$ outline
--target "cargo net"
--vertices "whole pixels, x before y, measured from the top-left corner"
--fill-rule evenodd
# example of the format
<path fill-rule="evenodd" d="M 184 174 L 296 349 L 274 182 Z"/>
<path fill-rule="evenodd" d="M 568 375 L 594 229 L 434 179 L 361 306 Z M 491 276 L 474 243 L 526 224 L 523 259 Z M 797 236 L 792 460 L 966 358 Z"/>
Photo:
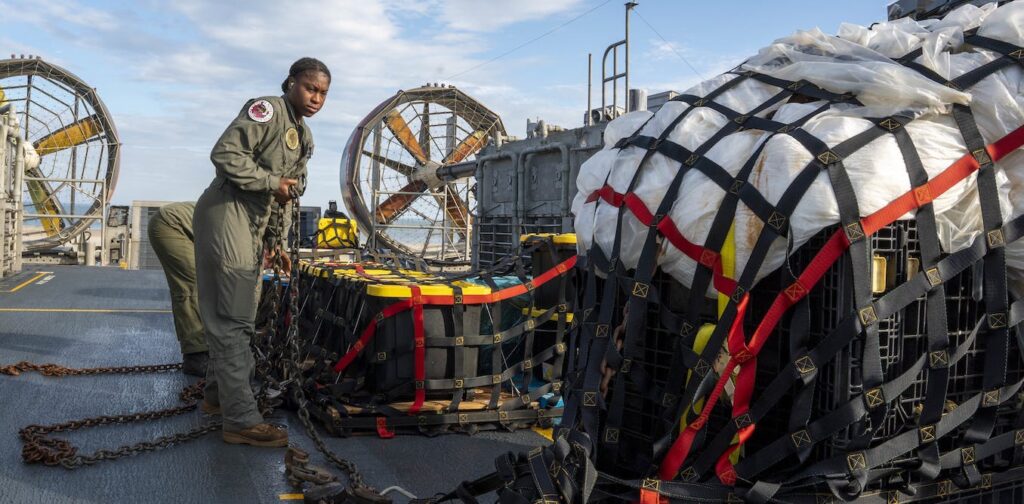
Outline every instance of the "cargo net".
<path fill-rule="evenodd" d="M 342 435 L 369 431 L 387 439 L 402 431 L 435 434 L 452 431 L 472 433 L 489 429 L 514 429 L 540 425 L 549 427 L 561 414 L 562 369 L 573 323 L 571 281 L 575 274 L 575 247 L 559 246 L 552 237 L 533 237 L 523 242 L 522 253 L 506 257 L 489 269 L 454 275 L 428 271 L 421 260 L 390 254 L 365 253 L 365 260 L 351 262 L 305 261 L 299 265 L 299 326 L 303 351 L 304 386 L 314 406 L 312 410 L 331 434 Z M 281 346 L 267 341 L 265 348 Z M 290 315 L 280 319 L 287 325 Z"/>
<path fill-rule="evenodd" d="M 777 41 L 737 69 L 695 87 L 652 114 L 636 111 L 608 124 L 605 147 L 581 168 L 574 210 L 582 276 L 580 344 L 574 355 L 560 440 L 584 451 L 601 476 L 567 492 L 559 477 L 537 478 L 537 492 L 583 500 L 614 496 L 656 502 L 658 498 L 682 501 L 818 502 L 861 497 L 889 502 L 964 497 L 1024 481 L 1024 416 L 1021 412 L 1022 348 L 1019 342 L 1024 290 L 1024 157 L 1015 150 L 1024 143 L 1022 98 L 1024 2 L 961 7 L 940 21 L 880 23 L 867 28 L 845 24 L 836 38 L 811 30 Z M 558 459 L 554 449 L 535 456 Z"/>

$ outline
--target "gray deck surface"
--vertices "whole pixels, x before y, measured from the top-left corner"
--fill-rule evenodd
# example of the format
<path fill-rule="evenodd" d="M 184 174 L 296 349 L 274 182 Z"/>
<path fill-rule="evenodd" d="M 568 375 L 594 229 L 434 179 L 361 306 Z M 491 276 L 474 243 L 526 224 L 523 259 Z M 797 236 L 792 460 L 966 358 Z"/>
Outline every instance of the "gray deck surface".
<path fill-rule="evenodd" d="M 191 380 L 177 371 L 154 375 L 48 378 L 30 372 L 17 377 L 0 376 L 0 503 L 157 502 L 194 503 L 220 503 L 288 502 L 281 495 L 295 492 L 284 479 L 283 450 L 227 445 L 215 433 L 187 444 L 74 471 L 21 463 L 18 430 L 29 423 L 50 424 L 83 417 L 164 408 L 177 404 L 177 392 Z M 0 366 L 20 361 L 49 362 L 76 367 L 167 363 L 180 361 L 164 278 L 161 271 L 123 271 L 119 269 L 53 266 L 30 269 L 0 283 Z M 438 437 L 402 436 L 387 441 L 375 437 L 325 438 L 332 449 L 357 463 L 368 483 L 382 490 L 395 484 L 421 497 L 450 489 L 460 482 L 492 471 L 494 457 L 506 451 L 521 451 L 547 442 L 532 430 L 513 433 L 483 433 L 475 436 L 453 435 Z M 197 412 L 155 423 L 86 429 L 66 436 L 85 453 L 152 438 L 199 425 L 205 418 Z M 293 413 L 278 413 L 271 421 L 288 425 L 292 442 L 312 453 L 313 464 L 329 465 L 317 452 Z M 55 312 L 47 309 L 124 310 L 115 314 L 83 311 Z M 13 292 L 9 291 L 39 275 L 38 279 Z M 406 499 L 391 493 L 398 503 Z"/>

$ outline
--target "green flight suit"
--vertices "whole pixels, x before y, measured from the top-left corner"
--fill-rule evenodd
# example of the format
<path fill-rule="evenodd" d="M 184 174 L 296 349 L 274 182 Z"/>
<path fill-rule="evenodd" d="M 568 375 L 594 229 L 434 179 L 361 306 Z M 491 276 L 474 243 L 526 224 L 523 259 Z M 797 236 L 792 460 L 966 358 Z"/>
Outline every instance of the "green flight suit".
<path fill-rule="evenodd" d="M 170 292 L 175 329 L 182 355 L 208 351 L 199 311 L 194 246 L 193 224 L 194 202 L 176 202 L 161 207 L 149 221 L 147 230 L 150 243 L 160 262 L 165 274 Z"/>
<path fill-rule="evenodd" d="M 200 311 L 206 332 L 210 361 L 205 398 L 207 402 L 221 407 L 225 430 L 238 431 L 263 422 L 250 387 L 250 378 L 254 371 L 254 359 L 249 346 L 254 333 L 258 286 L 262 265 L 264 243 L 284 244 L 288 233 L 279 234 L 277 222 L 283 221 L 285 230 L 290 220 L 290 204 L 283 208 L 272 197 L 282 178 L 305 180 L 307 161 L 313 150 L 312 136 L 308 128 L 283 97 L 264 97 L 248 102 L 218 140 L 210 154 L 217 176 L 198 200 L 194 216 L 195 246 Z"/>

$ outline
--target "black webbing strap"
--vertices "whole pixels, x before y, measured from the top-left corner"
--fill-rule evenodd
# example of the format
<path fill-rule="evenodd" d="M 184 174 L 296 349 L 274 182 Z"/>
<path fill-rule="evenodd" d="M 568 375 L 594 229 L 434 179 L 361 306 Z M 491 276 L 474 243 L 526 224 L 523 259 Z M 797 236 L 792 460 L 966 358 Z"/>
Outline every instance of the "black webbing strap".
<path fill-rule="evenodd" d="M 796 356 L 786 369 L 791 371 L 780 373 L 760 396 L 751 409 L 750 414 L 754 423 L 764 416 L 783 396 L 792 382 L 798 380 L 807 381 L 860 331 L 863 320 L 858 312 L 845 318 L 835 330 L 814 350 L 803 356 Z M 921 272 L 905 283 L 897 287 L 873 303 L 877 318 L 884 319 L 904 308 L 942 283 L 953 278 L 982 258 L 988 250 L 988 245 L 984 237 L 978 237 L 971 246 L 955 253 L 938 262 L 931 271 Z M 694 465 L 690 480 L 694 480 L 711 466 L 718 456 L 729 444 L 737 429 L 734 423 L 726 424 L 700 457 L 698 463 Z M 1006 237 L 1008 243 L 1019 239 L 1024 232 L 1024 215 L 1013 220 L 1000 230 Z M 877 409 L 892 398 L 882 392 L 869 402 L 867 394 L 862 397 L 869 409 Z M 752 476 L 757 473 L 748 474 L 742 471 L 749 470 L 745 460 L 737 466 L 737 475 Z M 811 441 L 800 434 L 800 449 Z"/>
<path fill-rule="evenodd" d="M 827 362 L 852 341 L 860 331 L 861 321 L 858 313 L 847 315 L 814 349 L 803 355 L 794 356 L 793 360 L 784 368 L 760 395 L 750 410 L 752 421 L 756 422 L 768 414 L 788 390 L 792 383 L 809 379 Z M 938 280 L 947 281 L 958 275 L 984 254 L 985 245 L 977 240 L 973 246 L 958 252 L 937 263 L 932 274 L 920 273 L 874 302 L 879 318 L 887 318 L 935 288 L 933 281 Z M 780 459 L 771 458 L 781 453 L 772 450 L 773 444 L 769 448 L 748 456 L 736 466 L 737 474 L 748 479 L 753 477 Z M 736 425 L 728 424 L 709 445 L 694 468 L 699 470 L 698 475 L 709 469 L 720 453 L 727 447 L 736 431 Z M 805 436 L 798 431 L 793 431 L 790 438 L 794 449 L 803 449 L 817 441 L 813 436 Z M 868 402 L 865 396 L 858 396 L 857 401 L 863 403 L 865 410 L 880 407 L 876 401 Z M 878 398 L 885 402 L 897 398 L 883 390 Z M 952 354 L 965 353 L 971 346 L 965 343 Z M 1024 218 L 1015 219 L 1018 234 L 1024 226 Z M 829 427 L 843 428 L 847 424 Z"/>
<path fill-rule="evenodd" d="M 927 353 L 929 361 L 923 405 L 919 423 L 923 426 L 930 426 L 940 419 L 944 408 L 950 367 L 949 362 L 949 341 L 946 308 L 945 285 L 939 284 L 928 293 L 926 303 L 926 319 Z M 904 126 L 912 119 L 905 117 L 890 117 L 876 122 L 879 127 L 891 132 L 903 157 L 910 181 L 911 187 L 923 187 L 928 181 L 928 177 L 912 139 Z M 927 274 L 938 262 L 942 253 L 938 240 L 938 233 L 933 202 L 929 202 L 917 209 L 916 218 L 921 258 L 921 267 Z M 931 442 L 924 438 L 917 454 L 922 463 L 916 472 L 928 480 L 934 479 L 939 473 L 938 461 L 939 450 L 934 438 Z"/>
<path fill-rule="evenodd" d="M 524 356 L 522 361 L 523 379 L 523 389 L 524 393 L 529 394 L 531 383 L 533 378 L 535 358 L 533 351 L 535 343 L 537 326 L 536 322 L 532 323 L 527 322 L 525 334 L 526 336 L 523 351 Z M 530 303 L 528 304 L 529 316 L 532 317 L 535 304 L 535 297 L 531 296 Z M 548 310 L 553 313 L 554 309 L 553 307 Z M 548 314 L 548 320 L 550 320 L 550 314 Z"/>
<path fill-rule="evenodd" d="M 993 437 L 981 444 L 974 444 L 956 449 L 941 455 L 940 462 L 942 470 L 957 468 L 973 469 L 969 472 L 965 470 L 964 481 L 953 480 L 961 487 L 976 485 L 980 477 L 975 465 L 990 457 L 1009 449 L 1019 452 L 1024 445 L 1024 429 L 1018 429 Z M 1009 327 L 1015 328 L 1024 321 L 1024 300 L 1019 300 L 1010 307 Z M 1024 358 L 1024 346 L 1019 346 L 1018 350 L 1022 353 L 1021 357 Z M 985 324 L 985 319 L 979 322 L 979 328 Z"/>
<path fill-rule="evenodd" d="M 620 239 L 624 216 L 627 211 L 626 207 L 620 207 L 617 213 L 615 239 L 611 256 L 607 259 L 606 278 L 597 317 L 597 323 L 594 328 L 593 348 L 589 353 L 581 391 L 570 396 L 566 404 L 571 411 L 582 405 L 580 412 L 585 433 L 595 439 L 600 439 L 598 411 L 605 409 L 604 400 L 599 389 L 602 377 L 601 370 L 601 359 L 615 348 L 615 338 L 611 336 L 612 321 L 615 316 L 615 301 L 618 289 L 616 268 L 624 268 L 619 260 Z M 680 113 L 666 128 L 660 137 L 663 141 L 672 131 L 696 107 L 690 107 Z M 643 166 L 655 151 L 647 150 L 641 158 L 627 192 L 631 192 L 638 180 Z M 596 239 L 588 254 L 593 262 L 604 258 Z M 710 93 L 716 95 L 737 84 L 736 78 Z M 622 142 L 623 147 L 646 126 L 647 121 L 633 135 Z"/>
<path fill-rule="evenodd" d="M 860 212 L 855 191 L 842 161 L 885 133 L 882 129 L 870 128 L 831 149 L 822 143 L 818 147 L 816 159 L 826 166 L 838 206 L 841 224 L 851 245 L 848 250 L 852 272 L 855 308 L 860 315 L 864 333 L 860 368 L 862 385 L 866 391 L 879 387 L 884 378 L 881 363 L 877 318 L 871 303 L 872 298 L 869 242 L 860 223 Z M 888 409 L 884 404 L 870 410 L 871 425 L 880 425 Z M 852 442 L 853 447 L 866 446 L 870 441 L 870 432 L 865 432 L 858 435 Z"/>
<path fill-rule="evenodd" d="M 984 235 L 990 250 L 983 260 L 984 303 L 989 329 L 985 342 L 985 366 L 983 374 L 983 388 L 988 393 L 979 413 L 972 423 L 964 439 L 975 443 L 983 441 L 991 435 L 995 420 L 997 403 L 993 394 L 1006 383 L 1009 336 L 1007 325 L 1007 312 L 1008 308 L 1005 253 L 1006 240 L 1001 231 L 1002 219 L 999 190 L 995 175 L 996 168 L 985 148 L 986 144 L 979 131 L 969 107 L 954 105 L 953 115 L 969 150 L 981 167 L 977 175 L 978 198 L 981 208 Z"/>
<path fill-rule="evenodd" d="M 849 93 L 839 94 L 821 88 L 814 84 L 804 80 L 796 81 L 789 81 L 763 74 L 752 72 L 748 72 L 751 77 L 764 83 L 789 90 L 796 94 L 834 103 L 843 103 L 860 104 L 856 97 Z"/>
<path fill-rule="evenodd" d="M 470 373 L 466 363 L 470 358 L 470 352 L 477 353 L 477 349 L 464 344 L 467 336 L 476 335 L 479 331 L 480 324 L 478 317 L 467 317 L 471 319 L 476 319 L 476 323 L 465 324 L 466 308 L 463 302 L 463 292 L 461 287 L 453 284 L 451 287 L 453 295 L 453 306 L 442 308 L 442 313 L 446 312 L 450 313 L 450 317 L 445 317 L 444 321 L 447 338 L 453 341 L 454 346 L 452 350 L 453 366 L 453 376 L 454 380 L 451 401 L 447 408 L 449 412 L 459 411 L 459 406 L 466 393 L 464 378 Z M 467 327 L 473 328 L 471 333 L 467 335 Z M 449 323 L 452 327 L 449 332 Z"/>
<path fill-rule="evenodd" d="M 562 420 L 562 426 L 575 426 L 577 421 L 577 414 L 580 410 L 580 400 L 584 386 L 583 378 L 593 370 L 586 367 L 591 361 L 591 349 L 596 346 L 595 339 L 595 310 L 598 292 L 597 277 L 594 261 L 600 253 L 600 247 L 593 247 L 588 255 L 578 257 L 577 270 L 587 273 L 578 275 L 585 280 L 580 303 L 575 314 L 574 320 L 578 322 L 578 330 L 572 331 L 572 339 L 569 347 L 575 354 L 569 360 L 566 378 L 565 398 L 566 410 Z"/>
<path fill-rule="evenodd" d="M 641 348 L 635 342 L 637 334 L 643 334 L 646 317 L 646 305 L 650 299 L 659 299 L 651 285 L 656 263 L 657 240 L 658 236 L 657 225 L 672 208 L 683 177 L 690 167 L 700 170 L 726 190 L 731 189 L 733 195 L 739 195 L 737 180 L 745 180 L 747 176 L 735 178 L 704 155 L 727 136 L 745 127 L 777 129 L 783 125 L 767 120 L 768 126 L 758 122 L 756 116 L 790 95 L 790 91 L 784 90 L 746 114 L 739 114 L 706 99 L 688 100 L 693 106 L 705 106 L 713 108 L 727 117 L 731 121 L 692 153 L 681 146 L 670 142 L 640 142 L 650 150 L 657 149 L 680 163 L 680 168 L 652 219 L 635 274 L 628 282 L 625 294 L 630 298 L 625 328 L 624 359 L 617 355 L 614 346 L 609 345 L 608 365 L 620 369 L 616 379 L 615 390 L 606 420 L 605 443 L 616 445 L 621 418 L 625 393 L 624 382 L 628 377 L 646 397 L 657 404 L 671 401 L 670 396 L 662 394 L 649 378 L 643 368 L 630 365 L 641 354 Z M 765 207 L 770 207 L 762 196 L 759 201 L 755 199 L 751 206 L 762 210 L 763 218 L 768 219 L 769 215 Z M 614 455 L 617 447 L 612 445 L 609 449 Z M 746 75 L 733 80 L 743 79 Z"/>
<path fill-rule="evenodd" d="M 737 473 L 746 479 L 753 479 L 780 462 L 787 456 L 794 454 L 827 440 L 838 431 L 863 419 L 870 406 L 862 395 L 853 398 L 801 429 L 775 440 L 756 452 L 748 455 L 736 466 Z M 890 401 L 895 400 L 914 384 L 922 370 L 929 364 L 927 355 L 922 355 L 915 363 L 897 377 L 882 385 L 880 389 L 883 400 Z M 814 356 L 829 360 L 847 344 L 855 326 L 858 322 L 856 317 L 851 316 L 813 351 Z M 784 392 L 786 381 L 797 380 L 800 373 L 795 365 L 789 365 L 782 375 L 791 379 L 774 380 L 763 397 L 755 407 L 752 416 L 758 419 L 769 413 L 772 405 L 769 399 L 779 394 L 778 389 Z M 950 365 L 957 363 L 970 351 L 977 334 L 977 329 L 950 354 Z M 922 427 L 922 442 L 932 442 L 931 437 L 937 437 L 932 429 Z"/>
<path fill-rule="evenodd" d="M 862 492 L 868 481 L 870 470 L 914 449 L 920 444 L 920 434 L 916 430 L 902 433 L 876 446 L 860 451 L 831 458 L 816 464 L 783 483 L 796 482 L 810 478 L 825 478 L 833 492 L 844 497 L 854 498 Z M 981 406 L 987 392 L 984 391 L 965 401 L 935 424 L 936 436 L 943 437 L 971 419 Z M 1015 383 L 998 389 L 1000 398 L 996 401 L 998 405 L 1012 398 L 1024 384 L 1024 379 Z M 846 476 L 835 479 L 836 474 L 845 474 Z"/>
<path fill-rule="evenodd" d="M 504 302 L 500 300 L 493 304 L 489 312 L 492 325 L 491 367 L 492 373 L 502 368 L 503 344 L 501 340 L 494 337 L 494 335 L 501 334 L 503 329 L 502 325 L 504 321 L 501 315 L 503 313 Z M 502 383 L 500 381 L 491 384 L 491 396 L 486 409 L 496 409 L 501 395 Z M 486 283 L 494 292 L 500 289 L 492 277 L 489 275 L 482 278 Z"/>
<path fill-rule="evenodd" d="M 606 280 L 605 293 L 600 307 L 599 324 L 603 324 L 604 335 L 608 337 L 603 353 L 606 365 L 614 369 L 620 365 L 621 356 L 618 351 L 615 333 L 619 330 L 611 331 L 612 321 L 618 317 L 615 311 L 617 290 L 620 286 L 618 269 L 626 270 L 619 258 L 624 217 L 628 212 L 628 208 L 624 205 L 618 208 L 616 223 L 615 238 Z M 608 447 L 597 454 L 604 463 L 616 464 L 618 456 L 618 429 L 621 419 L 624 402 L 624 384 L 623 375 L 618 375 L 616 382 L 611 405 L 606 404 L 605 429 L 599 434 Z M 649 160 L 656 152 L 652 149 L 646 149 L 628 186 L 626 194 L 632 193 L 641 176 L 643 169 Z M 658 141 L 664 141 L 672 131 L 693 109 L 692 107 L 679 114 L 659 136 Z M 587 390 L 600 391 L 595 388 L 590 388 L 600 383 L 600 367 L 589 372 L 590 383 L 585 383 Z M 635 348 L 635 335 L 627 331 L 623 338 L 623 345 L 631 345 Z M 584 412 L 596 421 L 596 408 L 592 408 Z"/>
<path fill-rule="evenodd" d="M 808 352 L 811 342 L 809 337 L 811 318 L 810 297 L 806 296 L 790 309 L 792 314 L 789 321 L 789 355 L 802 355 Z M 806 427 L 811 418 L 815 390 L 817 382 L 816 376 L 799 383 L 791 404 L 788 425 L 789 432 L 797 432 Z M 811 447 L 807 446 L 797 450 L 797 456 L 802 463 L 811 455 Z M 791 285 L 798 281 L 798 277 L 786 267 L 788 279 L 787 285 Z"/>
<path fill-rule="evenodd" d="M 366 405 L 352 404 L 357 407 L 364 407 L 361 415 L 344 417 L 334 423 L 351 431 L 377 430 L 379 418 L 385 418 L 384 424 L 389 430 L 410 428 L 429 429 L 442 427 L 461 426 L 465 427 L 482 424 L 499 425 L 516 424 L 532 424 L 545 417 L 558 417 L 562 411 L 556 408 L 551 410 L 522 408 L 511 410 L 483 410 L 452 412 L 424 412 L 413 415 L 382 405 Z"/>
<path fill-rule="evenodd" d="M 673 360 L 664 389 L 659 397 L 664 408 L 661 429 L 655 432 L 659 440 L 660 452 L 668 447 L 673 427 L 682 413 L 681 408 L 691 405 L 697 389 L 712 373 L 707 372 L 722 345 L 728 329 L 736 315 L 734 302 L 730 302 L 718 320 L 718 326 L 700 356 L 691 350 L 705 304 L 704 294 L 713 279 L 713 271 L 710 265 L 697 262 L 685 316 L 678 326 L 678 332 L 682 337 L 675 346 Z M 703 247 L 708 250 L 721 250 L 732 222 L 741 195 L 749 191 L 758 192 L 751 185 L 744 182 L 737 191 L 731 190 L 723 197 Z M 735 177 L 736 182 L 748 180 L 762 151 L 774 135 L 770 135 L 755 150 Z M 795 131 L 814 116 L 827 109 L 827 104 L 788 125 L 783 134 Z M 776 228 L 781 234 L 788 229 L 788 216 L 777 209 L 778 215 L 770 216 L 768 222 L 778 223 Z M 675 392 L 684 388 L 683 382 L 691 368 L 697 374 L 687 385 L 680 402 L 679 394 Z M 803 175 L 809 185 L 816 173 L 811 176 L 809 167 Z"/>
<path fill-rule="evenodd" d="M 618 370 L 615 380 L 612 398 L 605 421 L 606 426 L 602 440 L 608 447 L 609 456 L 617 463 L 619 438 L 619 430 L 622 423 L 626 393 L 626 378 L 631 378 L 638 386 L 638 390 L 649 390 L 651 381 L 641 366 L 632 367 L 632 361 L 643 357 L 643 350 L 637 340 L 646 334 L 645 326 L 648 300 L 659 299 L 657 291 L 652 285 L 652 279 L 657 266 L 658 240 L 658 224 L 671 209 L 674 203 L 683 178 L 688 171 L 684 162 L 680 166 L 661 201 L 648 228 L 632 283 L 625 283 L 627 295 L 622 355 L 618 354 L 615 345 L 608 345 L 607 366 Z"/>
<path fill-rule="evenodd" d="M 693 404 L 700 390 L 708 387 L 718 379 L 717 373 L 710 366 L 714 356 L 718 353 L 732 325 L 737 313 L 736 307 L 738 302 L 743 299 L 743 295 L 752 285 L 774 241 L 782 235 L 792 213 L 821 170 L 827 168 L 833 157 L 827 157 L 820 147 L 824 145 L 820 140 L 799 128 L 787 133 L 802 144 L 811 152 L 820 152 L 795 178 L 779 200 L 777 207 L 779 218 L 763 227 L 728 304 L 698 362 L 692 369 L 700 376 L 699 368 L 708 370 L 700 380 L 692 380 L 687 384 L 683 397 L 682 404 Z M 871 140 L 868 135 L 858 135 L 841 143 L 828 152 L 838 151 L 843 153 L 847 149 L 856 150 L 863 141 L 864 145 Z M 659 446 L 668 447 L 672 433 L 668 432 L 659 442 Z M 717 228 L 713 225 L 709 234 L 709 240 Z M 711 250 L 721 250 L 721 241 L 718 246 Z"/>

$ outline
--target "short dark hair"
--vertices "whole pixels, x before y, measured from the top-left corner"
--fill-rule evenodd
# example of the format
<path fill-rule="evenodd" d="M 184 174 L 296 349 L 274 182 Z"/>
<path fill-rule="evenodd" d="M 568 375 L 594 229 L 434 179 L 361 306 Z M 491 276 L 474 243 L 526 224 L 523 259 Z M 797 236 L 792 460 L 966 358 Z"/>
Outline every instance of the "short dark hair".
<path fill-rule="evenodd" d="M 329 70 L 323 62 L 315 58 L 308 57 L 304 57 L 295 61 L 290 67 L 288 77 L 282 83 L 281 87 L 283 92 L 287 92 L 290 80 L 295 78 L 302 73 L 308 71 L 316 71 L 324 73 L 327 77 L 329 82 L 332 78 Z"/>

